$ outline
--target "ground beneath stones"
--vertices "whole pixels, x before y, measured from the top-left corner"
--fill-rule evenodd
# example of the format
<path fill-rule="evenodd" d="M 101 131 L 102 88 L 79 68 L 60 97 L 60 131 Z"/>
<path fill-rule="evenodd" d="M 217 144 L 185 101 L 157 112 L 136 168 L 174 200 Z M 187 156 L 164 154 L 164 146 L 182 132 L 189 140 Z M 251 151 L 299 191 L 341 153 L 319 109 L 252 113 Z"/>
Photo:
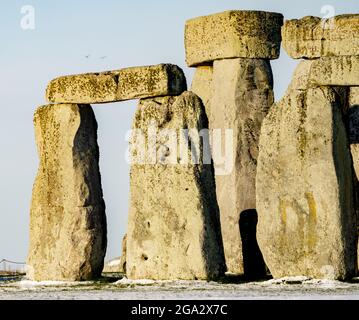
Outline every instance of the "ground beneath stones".
<path fill-rule="evenodd" d="M 275 300 L 279 299 L 290 300 L 302 299 L 319 300 L 325 299 L 340 300 L 359 300 L 359 278 L 355 278 L 350 282 L 343 282 L 323 280 L 312 280 L 302 277 L 286 278 L 278 280 L 269 280 L 257 282 L 245 282 L 241 279 L 235 277 L 219 282 L 193 281 L 130 281 L 118 274 L 112 274 L 104 276 L 100 281 L 77 283 L 55 282 L 43 282 L 39 283 L 28 281 L 22 277 L 0 277 L 0 300 L 120 300 L 155 299 L 161 300 L 202 299 L 216 300 L 227 299 L 236 300 L 259 299 L 268 299 Z"/>

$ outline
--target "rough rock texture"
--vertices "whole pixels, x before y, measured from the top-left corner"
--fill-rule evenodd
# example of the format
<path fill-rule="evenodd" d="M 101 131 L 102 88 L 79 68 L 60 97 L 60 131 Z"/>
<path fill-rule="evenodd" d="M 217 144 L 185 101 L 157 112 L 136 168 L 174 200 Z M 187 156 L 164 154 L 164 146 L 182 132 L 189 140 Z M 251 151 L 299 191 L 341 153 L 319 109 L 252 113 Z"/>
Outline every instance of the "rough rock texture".
<path fill-rule="evenodd" d="M 346 131 L 342 118 L 340 99 L 333 88 L 322 87 L 305 90 L 297 90 L 291 86 L 281 101 L 273 106 L 263 123 L 261 132 L 256 183 L 257 187 L 257 209 L 259 218 L 258 231 L 258 241 L 266 263 L 275 278 L 302 275 L 316 278 L 345 279 L 353 276 L 356 271 L 356 246 L 355 217 L 353 205 L 352 172 L 352 165 Z M 305 65 L 301 64 L 297 72 L 302 72 Z"/>
<path fill-rule="evenodd" d="M 290 84 L 287 90 L 287 92 L 294 91 L 300 91 L 298 90 L 304 91 L 308 89 L 309 87 L 309 78 L 312 66 L 315 61 L 311 60 L 303 60 L 298 63 L 298 64 L 295 70 Z"/>
<path fill-rule="evenodd" d="M 102 195 L 101 182 L 98 163 L 99 159 L 99 154 L 97 142 L 97 123 L 91 105 L 52 105 L 40 107 L 36 112 L 34 118 L 35 131 L 40 163 L 38 174 L 33 189 L 30 222 L 30 246 L 28 258 L 28 277 L 33 280 L 88 280 L 100 276 L 103 266 L 103 261 L 106 250 L 106 226 L 105 207 Z"/>
<path fill-rule="evenodd" d="M 319 86 L 359 86 L 359 56 L 350 56 L 346 57 L 327 57 L 318 59 L 314 61 L 311 66 L 310 77 L 309 82 L 310 86 L 314 87 Z"/>
<path fill-rule="evenodd" d="M 239 229 L 239 222 L 241 214 L 247 210 L 256 209 L 255 188 L 255 181 L 258 150 L 258 143 L 262 121 L 273 102 L 273 83 L 271 66 L 267 60 L 239 58 L 214 61 L 213 80 L 213 94 L 209 116 L 211 129 L 222 129 L 222 144 L 224 144 L 224 134 L 226 129 L 233 129 L 233 160 L 233 168 L 228 172 L 224 172 L 219 176 L 219 168 L 223 169 L 215 156 L 214 161 L 216 172 L 216 181 L 217 197 L 220 210 L 223 241 L 228 271 L 235 273 L 243 273 L 243 265 L 242 244 Z"/>
<path fill-rule="evenodd" d="M 100 73 L 92 73 L 66 76 L 60 77 L 51 81 L 47 88 L 46 97 L 49 102 L 66 103 L 103 103 L 128 100 L 132 99 L 163 96 L 177 95 L 186 90 L 186 80 L 183 72 L 178 66 L 169 64 L 161 64 L 152 66 L 135 67 Z"/>
<path fill-rule="evenodd" d="M 289 88 L 287 89 L 302 90 L 323 86 L 330 86 L 337 90 L 346 91 L 344 87 L 355 86 L 359 86 L 359 57 L 350 56 L 346 57 L 339 57 L 321 58 L 313 60 L 304 60 L 300 61 L 296 70 Z"/>
<path fill-rule="evenodd" d="M 349 116 L 348 114 L 349 122 L 349 134 L 351 150 L 353 158 L 353 163 L 354 167 L 357 177 L 359 177 L 359 87 L 350 87 L 349 102 Z"/>
<path fill-rule="evenodd" d="M 155 145 L 157 152 L 157 164 L 140 164 L 132 163 L 130 180 L 131 190 L 130 210 L 127 237 L 127 278 L 132 279 L 207 279 L 219 277 L 225 272 L 225 267 L 222 242 L 220 230 L 219 213 L 216 199 L 212 164 L 202 164 L 202 156 L 199 164 L 187 163 L 169 164 L 171 156 L 176 160 L 179 158 L 174 149 L 177 145 L 177 139 L 173 148 L 168 147 L 169 139 L 161 134 L 159 129 L 172 129 L 180 135 L 179 130 L 184 128 L 200 130 L 208 125 L 203 106 L 199 98 L 191 92 L 186 92 L 178 97 L 166 97 L 141 100 L 134 119 L 133 128 L 142 130 L 146 137 L 147 143 L 151 140 L 148 135 L 148 129 L 152 122 L 157 121 L 157 141 Z M 132 155 L 136 154 L 136 140 L 132 137 L 131 151 Z M 184 152 L 181 157 L 185 155 L 190 156 L 190 149 L 185 143 Z M 202 144 L 197 153 L 202 154 Z"/>
<path fill-rule="evenodd" d="M 279 57 L 281 40 L 281 27 L 283 24 L 283 17 L 280 13 L 275 13 L 259 11 L 227 11 L 222 13 L 191 19 L 186 22 L 185 33 L 186 59 L 188 66 L 194 66 L 203 65 L 215 60 L 229 58 L 254 58 L 275 59 Z"/>
<path fill-rule="evenodd" d="M 122 251 L 120 261 L 121 272 L 125 274 L 126 274 L 126 266 L 127 246 L 127 234 L 125 234 L 122 241 Z"/>
<path fill-rule="evenodd" d="M 202 102 L 205 107 L 207 115 L 208 117 L 210 114 L 210 105 L 212 97 L 212 88 L 213 70 L 213 66 L 202 66 L 198 67 L 197 66 L 194 76 L 191 87 L 191 91 L 201 98 Z M 208 122 L 211 122 L 210 118 Z"/>
<path fill-rule="evenodd" d="M 356 204 L 357 226 L 357 233 L 359 236 L 359 87 L 351 87 L 349 94 L 349 110 L 348 114 L 349 124 L 349 133 L 350 145 L 353 163 L 354 171 L 354 184 L 356 188 Z M 358 246 L 358 266 L 359 264 L 359 244 Z"/>
<path fill-rule="evenodd" d="M 282 29 L 283 46 L 286 51 L 291 57 L 296 59 L 301 58 L 307 58 L 311 59 L 328 56 L 342 56 L 359 55 L 359 14 L 352 14 L 348 15 L 341 15 L 331 19 L 323 20 L 321 18 L 309 16 L 301 19 L 286 20 Z"/>

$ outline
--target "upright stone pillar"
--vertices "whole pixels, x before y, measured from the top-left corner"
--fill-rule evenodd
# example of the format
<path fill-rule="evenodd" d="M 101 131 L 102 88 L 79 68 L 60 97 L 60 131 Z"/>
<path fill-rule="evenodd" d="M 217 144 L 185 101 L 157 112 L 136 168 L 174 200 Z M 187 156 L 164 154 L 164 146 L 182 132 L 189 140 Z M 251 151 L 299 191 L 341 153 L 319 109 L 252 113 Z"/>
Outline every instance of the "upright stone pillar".
<path fill-rule="evenodd" d="M 213 121 L 211 118 L 211 101 L 213 94 L 213 65 L 208 66 L 203 66 L 197 67 L 194 76 L 191 87 L 191 91 L 198 95 L 202 102 L 205 108 L 209 123 L 210 127 Z"/>
<path fill-rule="evenodd" d="M 133 125 L 131 179 L 131 199 L 127 237 L 126 274 L 129 279 L 153 279 L 157 280 L 180 279 L 188 280 L 217 278 L 224 274 L 225 266 L 220 228 L 218 207 L 216 199 L 213 169 L 210 156 L 206 159 L 203 143 L 196 144 L 197 134 L 207 127 L 207 120 L 203 106 L 199 98 L 191 92 L 185 92 L 181 95 L 173 98 L 169 96 L 140 100 Z M 187 134 L 185 130 L 189 130 L 189 141 L 197 148 L 193 149 L 186 139 Z M 192 160 L 193 150 L 196 155 L 197 162 Z"/>
<path fill-rule="evenodd" d="M 353 178 L 356 191 L 355 193 L 356 207 L 357 229 L 357 234 L 359 239 L 359 86 L 357 87 L 351 87 L 349 90 L 349 108 L 348 112 L 349 130 L 349 134 L 351 153 L 353 162 L 354 172 L 355 173 Z M 358 244 L 358 266 L 359 264 L 359 242 Z"/>
<path fill-rule="evenodd" d="M 343 15 L 326 20 L 314 17 L 308 17 L 286 21 L 282 31 L 284 48 L 291 57 L 307 59 L 300 63 L 285 96 L 273 107 L 263 123 L 260 140 L 260 152 L 258 160 L 257 183 L 257 207 L 259 214 L 258 240 L 266 262 L 274 277 L 306 275 L 313 278 L 348 279 L 357 273 L 357 233 L 356 213 L 358 204 L 357 190 L 357 180 L 352 169 L 356 167 L 355 125 L 356 121 L 354 94 L 350 94 L 350 100 L 348 104 L 348 92 L 350 87 L 359 85 L 358 15 Z"/>
<path fill-rule="evenodd" d="M 357 177 L 359 177 L 359 86 L 357 87 L 351 87 L 349 90 L 349 108 L 348 112 L 349 128 L 349 135 L 351 151 L 353 159 L 353 164 L 355 171 Z"/>
<path fill-rule="evenodd" d="M 97 124 L 91 105 L 61 104 L 40 107 L 35 113 L 34 120 L 36 139 L 40 162 L 38 173 L 33 189 L 30 222 L 30 246 L 27 264 L 28 268 L 27 277 L 35 281 L 52 280 L 89 280 L 100 276 L 102 271 L 106 249 L 106 228 L 105 205 L 103 200 L 99 167 L 99 152 L 97 142 Z"/>
<path fill-rule="evenodd" d="M 273 102 L 272 72 L 269 62 L 261 59 L 252 59 L 239 58 L 214 61 L 213 86 L 213 96 L 211 102 L 211 124 L 213 129 L 219 128 L 223 130 L 232 129 L 233 135 L 233 166 L 231 171 L 221 173 L 216 176 L 217 195 L 221 213 L 221 222 L 227 266 L 229 270 L 240 273 L 244 271 L 242 240 L 240 234 L 240 220 L 242 214 L 249 210 L 256 216 L 256 195 L 255 182 L 258 152 L 259 136 L 262 122 Z M 258 254 L 253 251 L 253 255 Z"/>
<path fill-rule="evenodd" d="M 268 267 L 275 278 L 304 275 L 315 278 L 346 279 L 354 275 L 356 269 L 355 244 L 356 240 L 353 207 L 352 165 L 346 131 L 342 116 L 341 100 L 333 88 L 321 87 L 306 89 L 303 75 L 308 69 L 308 62 L 303 62 L 298 68 L 291 85 L 282 100 L 273 106 L 263 123 L 260 140 L 257 176 L 257 208 L 259 217 L 258 230 L 258 241 Z"/>
<path fill-rule="evenodd" d="M 230 273 L 244 273 L 253 277 L 265 276 L 265 266 L 256 241 L 255 232 L 257 219 L 256 214 L 255 181 L 258 151 L 258 142 L 262 122 L 273 102 L 273 78 L 269 60 L 278 58 L 281 39 L 280 29 L 283 23 L 282 14 L 256 11 L 230 11 L 222 13 L 190 20 L 186 24 L 186 52 L 188 65 L 197 67 L 191 90 L 199 95 L 206 107 L 210 130 L 221 130 L 222 148 L 225 143 L 226 134 L 231 135 L 232 149 L 225 160 L 227 164 L 223 171 L 223 165 L 214 154 L 224 154 L 219 150 L 213 150 L 214 164 L 216 171 L 216 188 L 221 220 L 221 225 L 227 268 Z M 254 230 L 254 236 L 246 237 L 247 230 Z M 245 219 L 245 223 L 240 222 L 242 214 Z M 243 240 L 248 248 L 243 248 Z M 217 146 L 212 142 L 212 149 Z M 253 214 L 253 219 L 247 217 Z"/>

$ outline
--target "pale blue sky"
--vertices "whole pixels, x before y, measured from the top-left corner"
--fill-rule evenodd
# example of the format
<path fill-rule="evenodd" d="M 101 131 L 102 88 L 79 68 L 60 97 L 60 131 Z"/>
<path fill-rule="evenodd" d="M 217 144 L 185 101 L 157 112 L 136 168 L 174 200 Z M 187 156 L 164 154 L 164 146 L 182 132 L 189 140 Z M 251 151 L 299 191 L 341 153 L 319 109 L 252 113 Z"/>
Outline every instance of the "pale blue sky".
<path fill-rule="evenodd" d="M 98 1 L 0 0 L 0 101 L 1 115 L 0 138 L 0 201 L 1 205 L 0 220 L 0 259 L 5 258 L 24 261 L 27 256 L 29 211 L 32 187 L 38 164 L 32 122 L 33 113 L 36 107 L 45 103 L 44 94 L 47 82 L 60 75 L 85 72 L 109 70 L 130 66 L 156 64 L 165 62 L 178 64 L 184 69 L 190 84 L 194 70 L 185 66 L 183 31 L 185 21 L 190 18 L 231 9 L 248 9 L 280 12 L 288 19 L 310 15 L 323 16 L 320 9 L 325 5 L 333 5 L 337 14 L 359 12 L 359 0 L 305 0 L 299 1 L 277 0 L 171 0 L 134 0 L 124 1 L 106 0 Z M 100 162 L 105 200 L 107 207 L 109 241 L 107 258 L 120 255 L 122 237 L 125 232 L 127 221 L 129 187 L 128 166 L 124 159 L 126 149 L 125 134 L 130 127 L 137 101 L 93 106 L 99 125 Z M 276 99 L 280 98 L 288 84 L 293 70 L 297 62 L 288 58 L 283 49 L 280 59 L 272 62 L 274 74 Z M 35 9 L 36 27 L 34 31 L 20 29 L 21 9 L 23 5 L 32 5 Z"/>

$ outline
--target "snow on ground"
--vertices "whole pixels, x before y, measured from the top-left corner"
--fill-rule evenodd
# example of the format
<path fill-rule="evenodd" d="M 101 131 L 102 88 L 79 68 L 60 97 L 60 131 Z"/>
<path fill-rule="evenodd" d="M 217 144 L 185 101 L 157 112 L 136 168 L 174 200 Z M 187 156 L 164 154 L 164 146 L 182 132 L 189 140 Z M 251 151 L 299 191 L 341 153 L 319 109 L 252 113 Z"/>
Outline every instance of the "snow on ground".
<path fill-rule="evenodd" d="M 107 266 L 112 267 L 119 266 L 121 264 L 121 260 L 119 259 L 115 259 L 110 261 L 107 263 Z"/>
<path fill-rule="evenodd" d="M 125 277 L 120 280 L 114 283 L 116 285 L 132 285 L 146 285 L 158 283 L 164 283 L 164 281 L 157 281 L 157 282 L 153 280 L 148 279 L 138 280 L 130 280 Z"/>
<path fill-rule="evenodd" d="M 79 284 L 78 282 L 62 281 L 39 281 L 41 282 L 35 281 L 31 281 L 26 279 L 22 279 L 24 280 L 20 280 L 17 284 L 22 289 L 30 289 L 34 288 L 35 289 L 39 287 L 68 287 L 80 285 Z M 94 283 L 92 282 L 81 282 L 81 285 L 90 284 Z M 1 284 L 0 286 L 0 293 L 1 291 Z"/>
<path fill-rule="evenodd" d="M 283 299 L 287 300 L 308 299 L 316 300 L 327 299 L 339 300 L 344 299 L 352 299 L 359 300 L 359 278 L 349 282 L 344 282 L 324 280 L 313 280 L 303 277 L 295 277 L 267 281 L 244 283 L 246 282 L 226 283 L 199 281 L 159 281 L 147 280 L 135 281 L 124 278 L 118 281 L 114 278 L 101 281 L 76 283 L 62 282 L 32 282 L 21 279 L 10 279 L 6 281 L 0 278 L 0 300 L 7 299 L 33 299 L 56 300 L 60 299 L 73 300 L 83 300 L 87 299 L 94 300 L 134 300 L 143 299 L 176 300 L 187 299 L 191 300 L 202 299 L 210 300 L 233 299 Z"/>

